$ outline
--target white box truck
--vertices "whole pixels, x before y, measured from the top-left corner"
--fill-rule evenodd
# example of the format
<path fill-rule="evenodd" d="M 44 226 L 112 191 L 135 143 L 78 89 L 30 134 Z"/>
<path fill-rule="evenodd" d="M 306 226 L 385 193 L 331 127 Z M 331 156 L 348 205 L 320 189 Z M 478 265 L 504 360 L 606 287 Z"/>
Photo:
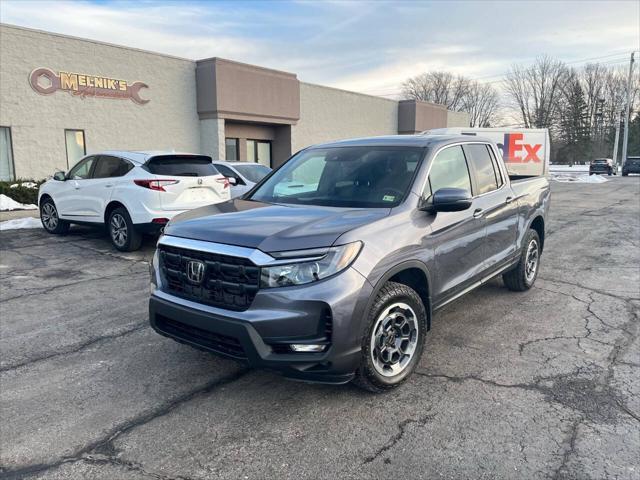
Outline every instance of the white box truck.
<path fill-rule="evenodd" d="M 452 134 L 477 136 L 489 139 L 496 143 L 501 152 L 510 177 L 514 178 L 547 175 L 549 170 L 550 143 L 548 129 L 532 129 L 456 127 L 457 128 L 449 128 L 433 129 L 422 133 L 441 135 Z"/>

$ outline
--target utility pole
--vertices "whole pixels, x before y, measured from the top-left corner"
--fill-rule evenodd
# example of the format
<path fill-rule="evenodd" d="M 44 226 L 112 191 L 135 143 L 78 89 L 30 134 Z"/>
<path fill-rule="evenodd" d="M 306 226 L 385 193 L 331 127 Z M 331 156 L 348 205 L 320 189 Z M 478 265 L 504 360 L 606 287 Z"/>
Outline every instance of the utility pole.
<path fill-rule="evenodd" d="M 631 93 L 632 79 L 632 75 L 634 63 L 634 56 L 635 52 L 631 52 L 631 56 L 629 70 L 627 85 L 627 99 L 625 117 L 624 116 L 625 127 L 623 140 L 622 155 L 621 165 L 623 166 L 626 162 L 627 158 L 627 152 L 629 131 L 630 111 Z"/>
<path fill-rule="evenodd" d="M 616 125 L 614 145 L 612 160 L 613 165 L 617 170 L 619 163 L 617 160 L 617 154 L 618 150 L 619 138 L 621 119 L 622 111 L 616 113 Z M 622 157 L 621 160 L 622 163 Z"/>

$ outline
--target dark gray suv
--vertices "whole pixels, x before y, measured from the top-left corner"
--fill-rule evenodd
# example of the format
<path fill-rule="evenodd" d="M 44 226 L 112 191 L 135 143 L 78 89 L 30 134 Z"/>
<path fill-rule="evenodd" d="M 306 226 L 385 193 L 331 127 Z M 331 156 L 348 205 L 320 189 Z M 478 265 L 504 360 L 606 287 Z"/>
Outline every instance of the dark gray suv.
<path fill-rule="evenodd" d="M 523 291 L 533 286 L 544 244 L 544 220 L 549 204 L 549 184 L 544 176 L 511 181 L 495 144 L 477 137 L 420 135 L 365 138 L 314 146 L 299 152 L 240 199 L 192 210 L 173 218 L 159 241 L 152 267 L 153 290 L 149 306 L 151 326 L 159 333 L 179 341 L 260 367 L 274 369 L 296 379 L 334 383 L 353 381 L 370 390 L 382 391 L 399 385 L 411 374 L 422 355 L 433 312 L 500 273 L 509 289 Z"/>

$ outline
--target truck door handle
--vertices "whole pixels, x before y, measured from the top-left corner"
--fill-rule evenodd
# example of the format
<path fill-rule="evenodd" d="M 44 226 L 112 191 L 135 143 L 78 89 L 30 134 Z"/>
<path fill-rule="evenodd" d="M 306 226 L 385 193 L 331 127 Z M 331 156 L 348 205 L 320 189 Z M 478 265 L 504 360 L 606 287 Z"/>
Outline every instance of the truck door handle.
<path fill-rule="evenodd" d="M 507 204 L 511 203 L 514 199 L 514 198 L 510 196 L 506 198 L 505 203 Z"/>
<path fill-rule="evenodd" d="M 482 217 L 484 212 L 483 209 L 479 208 L 473 212 L 473 216 L 474 218 L 478 218 Z"/>

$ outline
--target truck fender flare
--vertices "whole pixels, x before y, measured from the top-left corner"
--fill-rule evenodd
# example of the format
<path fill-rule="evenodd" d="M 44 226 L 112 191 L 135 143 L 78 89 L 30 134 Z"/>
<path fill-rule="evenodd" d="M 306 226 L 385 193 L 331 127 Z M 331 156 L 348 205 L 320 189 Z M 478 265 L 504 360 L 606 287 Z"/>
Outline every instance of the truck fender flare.
<path fill-rule="evenodd" d="M 421 270 L 427 279 L 426 290 L 427 294 L 423 301 L 427 315 L 427 332 L 431 327 L 431 321 L 433 313 L 431 293 L 431 276 L 427 267 L 424 263 L 418 260 L 409 260 L 396 265 L 388 270 L 381 276 L 373 287 L 373 289 L 366 303 L 364 310 L 364 314 L 361 321 L 360 329 L 361 335 L 364 335 L 365 326 L 368 313 L 377 295 L 386 282 L 396 274 L 404 270 L 415 268 Z"/>

